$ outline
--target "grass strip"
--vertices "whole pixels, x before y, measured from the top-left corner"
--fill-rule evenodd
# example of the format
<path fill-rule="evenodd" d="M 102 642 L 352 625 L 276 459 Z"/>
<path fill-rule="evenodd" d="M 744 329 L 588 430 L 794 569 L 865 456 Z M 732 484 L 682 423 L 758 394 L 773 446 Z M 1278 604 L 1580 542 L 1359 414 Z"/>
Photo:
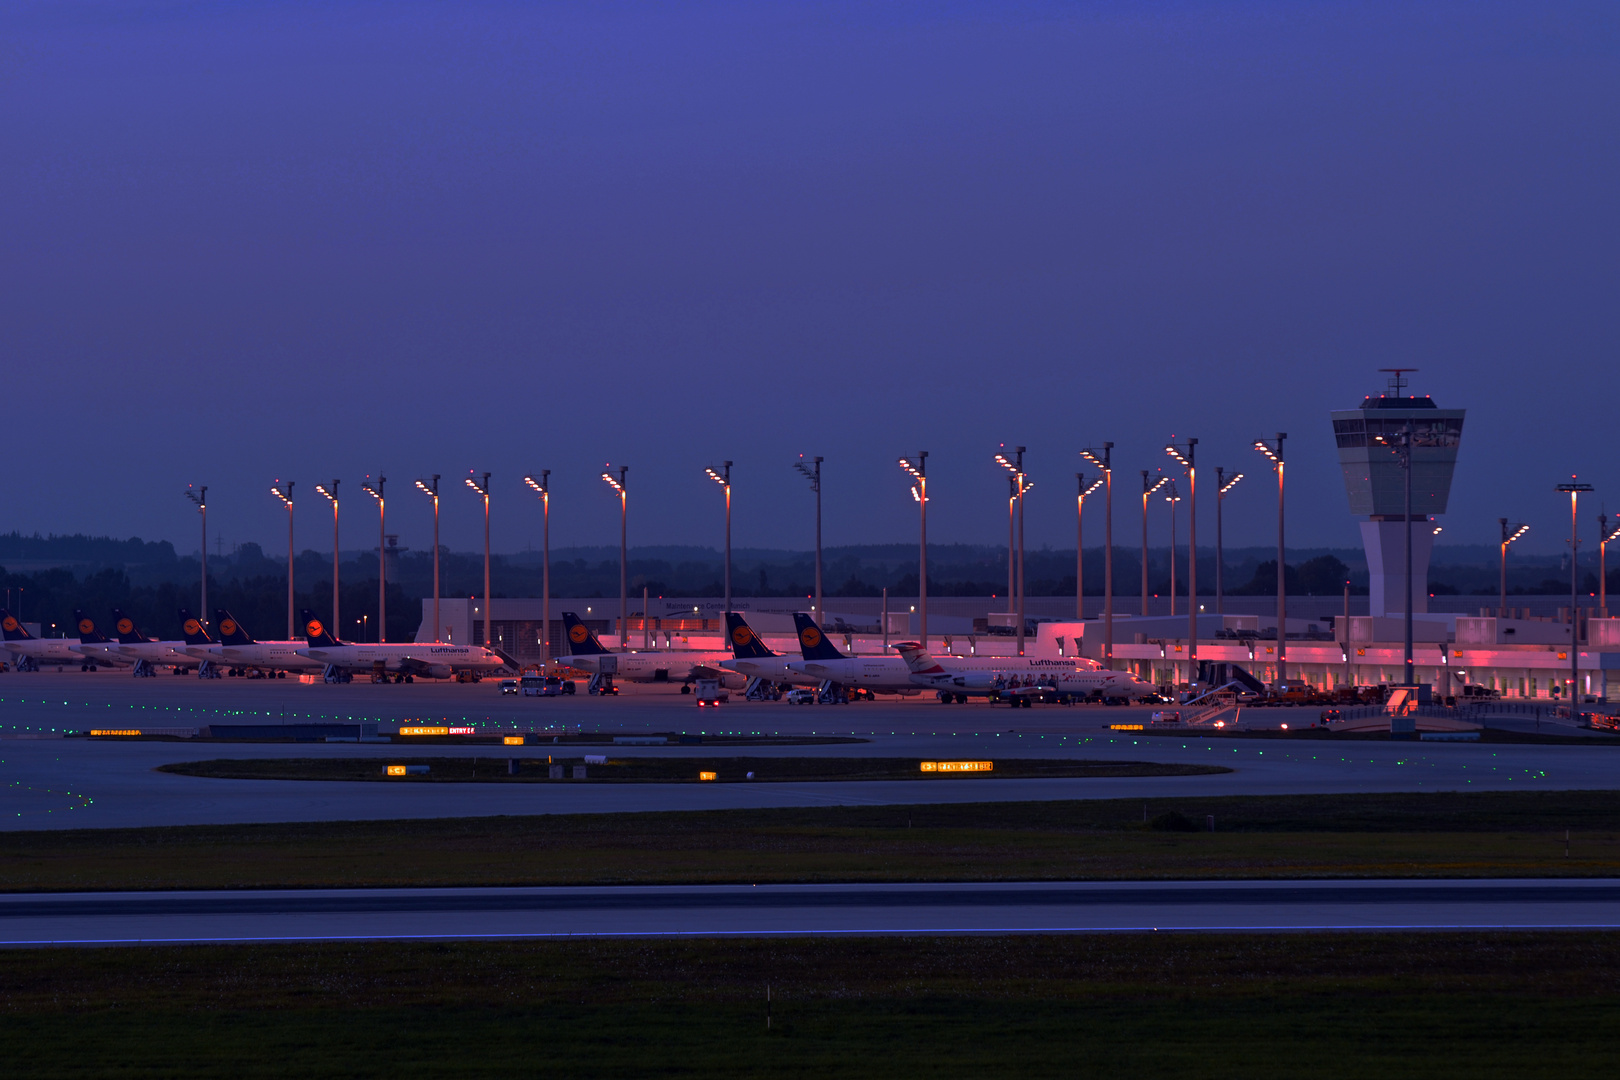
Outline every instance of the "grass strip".
<path fill-rule="evenodd" d="M 486 885 L 1376 877 L 1620 876 L 1620 800 L 1613 791 L 1560 792 L 1426 793 L 987 803 L 203 826 L 0 833 L 0 889 L 8 891 L 124 889 Z M 1216 832 L 1166 831 L 1148 824 L 1172 815 L 1197 828 L 1215 819 Z"/>
<path fill-rule="evenodd" d="M 419 944 L 382 943 L 25 951 L 9 953 L 0 969 L 0 1037 L 7 1047 L 7 1074 L 16 1077 L 557 1075 L 620 1076 L 951 1077 L 1045 1076 L 1252 1077 L 1612 1076 L 1620 1066 L 1620 934 L 1120 935 Z"/>
<path fill-rule="evenodd" d="M 968 779 L 1084 778 L 1211 775 L 1234 771 L 1224 766 L 1138 762 L 1036 759 L 997 759 L 989 771 L 957 772 L 922 771 L 920 758 L 836 757 L 647 757 L 641 758 L 600 755 L 607 761 L 588 764 L 583 756 L 522 757 L 495 755 L 487 757 L 401 757 L 398 763 L 428 767 L 428 773 L 387 776 L 387 761 L 376 758 L 215 759 L 165 764 L 158 771 L 208 778 L 385 782 L 398 784 L 455 782 L 504 783 L 557 782 L 548 775 L 551 766 L 560 766 L 570 784 L 574 766 L 586 768 L 586 782 L 701 782 L 705 772 L 716 782 L 791 781 L 795 782 Z M 517 772 L 510 771 L 508 762 L 516 763 Z"/>

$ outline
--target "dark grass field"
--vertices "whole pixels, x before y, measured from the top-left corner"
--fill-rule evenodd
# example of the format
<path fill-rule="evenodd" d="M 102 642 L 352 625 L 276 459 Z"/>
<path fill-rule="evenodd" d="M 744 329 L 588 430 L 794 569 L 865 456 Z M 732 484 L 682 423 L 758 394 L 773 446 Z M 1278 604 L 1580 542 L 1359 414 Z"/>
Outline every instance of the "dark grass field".
<path fill-rule="evenodd" d="M 1620 934 L 1351 935 L 1139 935 L 707 940 L 635 940 L 492 944 L 368 944 L 15 951 L 0 961 L 0 1031 L 8 1077 L 510 1076 L 1037 1077 L 1611 1077 L 1620 1071 Z"/>
<path fill-rule="evenodd" d="M 581 755 L 511 758 L 497 754 L 488 757 L 400 758 L 399 763 L 428 766 L 428 773 L 388 777 L 387 762 L 376 758 L 211 759 L 158 766 L 160 771 L 210 778 L 351 781 L 371 781 L 399 784 L 444 782 L 551 783 L 548 765 L 563 765 L 571 784 L 573 766 L 586 766 L 586 782 L 702 782 L 701 773 L 713 772 L 714 782 L 783 781 L 912 780 L 924 783 L 944 777 L 984 780 L 1008 779 L 1211 775 L 1233 771 L 1223 766 L 1047 759 L 1004 759 L 991 762 L 988 772 L 923 772 L 919 758 L 753 757 L 630 757 L 604 754 L 606 763 L 586 763 Z M 508 762 L 517 762 L 518 772 L 509 771 Z"/>
<path fill-rule="evenodd" d="M 1620 876 L 1620 793 L 1600 792 L 1457 793 L 1201 798 L 776 809 L 680 813 L 580 815 L 0 833 L 0 891 L 47 890 L 434 885 L 1046 880 L 1162 878 Z M 1151 827 L 1171 814 L 1201 830 L 1213 816 L 1216 831 L 1183 832 Z"/>

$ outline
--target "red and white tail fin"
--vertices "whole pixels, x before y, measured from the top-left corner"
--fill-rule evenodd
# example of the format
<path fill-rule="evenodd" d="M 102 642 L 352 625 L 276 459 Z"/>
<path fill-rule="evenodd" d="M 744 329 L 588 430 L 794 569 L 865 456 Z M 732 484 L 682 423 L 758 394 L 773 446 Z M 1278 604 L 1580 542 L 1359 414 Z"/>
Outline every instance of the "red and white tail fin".
<path fill-rule="evenodd" d="M 929 654 L 919 642 L 904 642 L 893 645 L 905 661 L 912 674 L 943 674 L 944 670 L 934 657 Z"/>

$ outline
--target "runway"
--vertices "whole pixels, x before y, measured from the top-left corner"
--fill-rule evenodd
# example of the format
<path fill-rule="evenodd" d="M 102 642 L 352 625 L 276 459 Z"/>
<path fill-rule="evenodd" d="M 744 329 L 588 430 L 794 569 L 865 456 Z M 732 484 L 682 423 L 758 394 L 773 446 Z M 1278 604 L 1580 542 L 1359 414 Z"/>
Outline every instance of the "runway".
<path fill-rule="evenodd" d="M 21 946 L 296 941 L 595 937 L 1135 932 L 1152 931 L 1302 931 L 1524 929 L 1604 929 L 1620 927 L 1620 879 L 1578 880 L 1156 882 L 620 887 L 242 891 L 42 894 L 0 896 L 0 945 Z"/>

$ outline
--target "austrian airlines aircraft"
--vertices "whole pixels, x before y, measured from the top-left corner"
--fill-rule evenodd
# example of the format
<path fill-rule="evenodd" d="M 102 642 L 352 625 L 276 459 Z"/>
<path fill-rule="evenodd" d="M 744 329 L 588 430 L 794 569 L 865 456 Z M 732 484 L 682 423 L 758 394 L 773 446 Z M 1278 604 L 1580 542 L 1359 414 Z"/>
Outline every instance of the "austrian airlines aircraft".
<path fill-rule="evenodd" d="M 1028 704 L 1028 698 L 1048 692 L 1083 697 L 1097 692 L 1110 697 L 1139 697 L 1154 693 L 1156 689 L 1127 672 L 1095 669 L 1030 671 L 946 668 L 944 663 L 959 663 L 962 658 L 948 658 L 943 663 L 930 655 L 918 642 L 908 642 L 895 645 L 907 665 L 915 684 L 937 690 L 942 701 L 965 702 L 969 694 L 1009 698 L 1015 704 Z"/>

